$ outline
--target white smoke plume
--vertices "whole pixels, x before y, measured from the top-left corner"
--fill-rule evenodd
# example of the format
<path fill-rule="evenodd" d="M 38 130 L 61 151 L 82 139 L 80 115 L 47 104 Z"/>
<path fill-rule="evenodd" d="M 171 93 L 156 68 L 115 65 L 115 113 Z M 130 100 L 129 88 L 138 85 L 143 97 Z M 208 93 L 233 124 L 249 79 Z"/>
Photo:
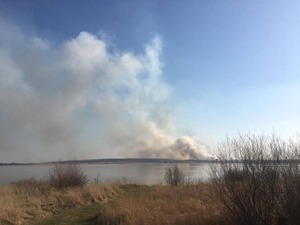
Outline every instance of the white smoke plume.
<path fill-rule="evenodd" d="M 192 138 L 187 136 L 177 137 L 175 119 L 170 110 L 168 104 L 169 93 L 167 85 L 161 80 L 162 66 L 160 59 L 162 45 L 160 37 L 156 36 L 145 48 L 144 53 L 138 54 L 128 51 L 119 52 L 110 50 L 106 43 L 91 33 L 82 32 L 75 38 L 68 40 L 57 46 L 51 45 L 49 41 L 38 37 L 25 34 L 22 30 L 0 18 L 0 24 L 5 35 L 0 35 L 0 150 L 1 156 L 0 161 L 19 161 L 30 162 L 63 159 L 73 154 L 80 158 L 117 157 L 163 157 L 180 159 L 203 158 L 207 156 L 204 146 L 200 145 Z"/>

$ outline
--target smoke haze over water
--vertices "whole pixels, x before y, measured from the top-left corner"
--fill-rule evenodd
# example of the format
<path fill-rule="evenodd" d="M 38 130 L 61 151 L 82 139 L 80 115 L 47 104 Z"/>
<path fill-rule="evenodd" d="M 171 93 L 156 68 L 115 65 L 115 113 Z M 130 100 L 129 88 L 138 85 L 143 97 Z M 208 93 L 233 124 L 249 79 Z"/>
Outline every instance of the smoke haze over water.
<path fill-rule="evenodd" d="M 167 84 L 162 81 L 162 65 L 160 59 L 162 48 L 161 38 L 157 35 L 146 45 L 143 53 L 138 54 L 128 51 L 112 51 L 103 40 L 88 32 L 81 32 L 77 37 L 67 40 L 57 46 L 51 45 L 48 40 L 27 34 L 16 26 L 0 18 L 0 24 L 4 35 L 0 36 L 0 149 L 1 157 L 0 162 L 18 161 L 25 162 L 32 162 L 65 159 L 76 154 L 76 158 L 125 157 L 163 157 L 185 159 L 207 157 L 205 146 L 200 145 L 191 137 L 177 135 L 175 118 L 168 104 L 169 93 Z"/>

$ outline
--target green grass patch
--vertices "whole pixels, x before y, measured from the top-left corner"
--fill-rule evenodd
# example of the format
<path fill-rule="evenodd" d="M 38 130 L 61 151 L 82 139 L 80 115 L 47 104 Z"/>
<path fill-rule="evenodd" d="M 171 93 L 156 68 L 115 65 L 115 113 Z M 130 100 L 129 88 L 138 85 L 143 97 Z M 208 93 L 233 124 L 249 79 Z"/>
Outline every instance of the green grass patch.
<path fill-rule="evenodd" d="M 95 225 L 100 211 L 101 205 L 101 204 L 97 203 L 99 204 L 95 204 L 87 206 L 83 206 L 76 208 L 61 211 L 59 214 L 53 215 L 47 217 L 42 219 L 38 219 L 27 222 L 26 225 L 79 225 Z"/>
<path fill-rule="evenodd" d="M 131 184 L 127 184 L 127 185 L 122 186 L 122 190 L 125 192 L 122 194 L 128 195 L 132 195 L 134 196 L 138 194 L 150 192 L 154 189 L 154 186 L 142 185 Z"/>

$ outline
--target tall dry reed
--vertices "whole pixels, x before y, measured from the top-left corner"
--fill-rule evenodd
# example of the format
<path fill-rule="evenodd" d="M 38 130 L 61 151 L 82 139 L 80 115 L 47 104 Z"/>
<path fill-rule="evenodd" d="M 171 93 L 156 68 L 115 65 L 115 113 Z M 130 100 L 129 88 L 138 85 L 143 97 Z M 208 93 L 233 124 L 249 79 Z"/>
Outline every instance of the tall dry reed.
<path fill-rule="evenodd" d="M 220 219 L 218 215 L 218 206 L 210 192 L 211 185 L 202 183 L 195 185 L 186 185 L 174 187 L 164 186 L 143 187 L 139 186 L 133 186 L 126 188 L 128 189 L 126 193 L 119 196 L 104 207 L 100 213 L 97 225 L 104 225 L 108 224 L 121 225 L 181 225 L 195 225 L 199 224 L 214 225 L 221 224 L 225 225 L 225 223 L 220 223 Z"/>
<path fill-rule="evenodd" d="M 90 184 L 80 187 L 74 187 L 63 189 L 52 188 L 49 184 L 31 179 L 26 181 L 20 181 L 10 185 L 0 187 L 0 224 L 15 224 L 17 225 L 22 224 L 27 220 L 32 218 L 41 217 L 48 215 L 57 213 L 64 209 L 70 208 L 83 205 L 91 204 L 95 202 L 101 202 L 106 201 L 122 191 L 119 185 L 115 184 Z"/>

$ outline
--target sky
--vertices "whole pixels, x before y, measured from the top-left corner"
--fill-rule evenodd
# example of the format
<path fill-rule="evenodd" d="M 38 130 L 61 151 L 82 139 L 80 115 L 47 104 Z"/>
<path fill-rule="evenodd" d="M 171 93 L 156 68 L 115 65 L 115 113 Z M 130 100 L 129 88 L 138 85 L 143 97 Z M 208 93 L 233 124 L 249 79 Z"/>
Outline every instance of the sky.
<path fill-rule="evenodd" d="M 206 1 L 190 0 L 186 1 L 130 0 L 126 1 L 98 0 L 67 0 L 63 1 L 43 0 L 0 0 L 0 162 L 33 162 L 63 159 L 74 157 L 82 159 L 120 157 L 150 157 L 199 158 L 212 157 L 215 146 L 228 136 L 233 136 L 239 133 L 268 134 L 272 132 L 284 137 L 299 135 L 300 119 L 300 1 Z"/>

